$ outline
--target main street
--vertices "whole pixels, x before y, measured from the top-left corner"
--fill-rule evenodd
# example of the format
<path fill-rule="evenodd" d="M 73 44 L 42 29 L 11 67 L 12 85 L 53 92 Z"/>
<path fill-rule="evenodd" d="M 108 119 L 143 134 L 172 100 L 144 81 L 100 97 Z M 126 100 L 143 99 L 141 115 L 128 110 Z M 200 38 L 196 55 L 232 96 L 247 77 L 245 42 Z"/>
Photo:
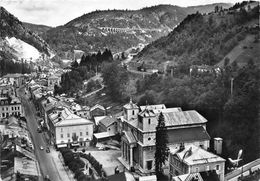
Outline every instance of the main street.
<path fill-rule="evenodd" d="M 18 90 L 18 94 L 22 101 L 23 107 L 24 105 L 25 116 L 27 120 L 27 123 L 28 129 L 31 134 L 33 140 L 36 157 L 39 163 L 42 175 L 43 175 L 41 179 L 45 178 L 43 177 L 47 175 L 48 175 L 51 181 L 63 181 L 70 180 L 67 175 L 61 168 L 57 168 L 57 165 L 55 164 L 55 160 L 53 156 L 55 154 L 57 154 L 55 150 L 51 148 L 50 149 L 51 153 L 47 153 L 45 149 L 46 149 L 47 145 L 44 138 L 43 139 L 43 134 L 37 132 L 38 122 L 36 119 L 36 111 L 34 105 L 30 102 L 28 97 L 25 93 L 24 89 L 23 88 Z M 40 150 L 40 146 L 43 146 L 44 150 Z M 63 171 L 63 173 L 59 172 Z"/>

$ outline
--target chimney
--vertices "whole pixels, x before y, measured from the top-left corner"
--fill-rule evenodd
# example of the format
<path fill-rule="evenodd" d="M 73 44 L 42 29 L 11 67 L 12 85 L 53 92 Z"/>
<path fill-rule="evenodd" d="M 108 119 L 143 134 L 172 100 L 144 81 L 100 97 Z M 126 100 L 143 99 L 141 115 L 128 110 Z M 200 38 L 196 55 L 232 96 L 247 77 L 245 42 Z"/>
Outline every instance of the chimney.
<path fill-rule="evenodd" d="M 184 150 L 185 148 L 184 143 L 181 143 L 179 149 L 178 153 L 179 152 L 180 152 Z"/>
<path fill-rule="evenodd" d="M 216 154 L 220 154 L 218 155 L 222 154 L 222 145 L 223 139 L 218 137 L 216 138 L 214 138 L 214 152 L 215 150 Z"/>

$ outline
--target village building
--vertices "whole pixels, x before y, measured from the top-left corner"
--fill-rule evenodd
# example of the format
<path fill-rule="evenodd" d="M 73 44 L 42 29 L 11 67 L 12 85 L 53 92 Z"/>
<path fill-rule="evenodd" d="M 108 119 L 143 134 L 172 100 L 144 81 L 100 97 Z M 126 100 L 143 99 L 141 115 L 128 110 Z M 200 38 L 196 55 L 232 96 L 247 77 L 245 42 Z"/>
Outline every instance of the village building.
<path fill-rule="evenodd" d="M 106 109 L 102 106 L 98 104 L 94 105 L 94 106 L 90 108 L 90 116 L 93 118 L 97 116 L 105 116 L 106 114 Z"/>
<path fill-rule="evenodd" d="M 99 132 L 107 132 L 111 135 L 115 135 L 117 132 L 117 122 L 115 118 L 111 116 L 106 116 L 106 117 L 99 121 Z"/>
<path fill-rule="evenodd" d="M 78 104 L 74 103 L 72 103 L 71 108 L 70 108 L 74 114 L 78 115 L 79 116 L 84 118 L 89 119 L 91 118 L 90 113 L 90 108 L 87 106 L 82 106 Z"/>
<path fill-rule="evenodd" d="M 15 74 L 8 74 L 4 76 L 3 77 L 5 83 L 10 83 L 15 87 L 19 87 L 24 84 L 25 84 L 25 76 L 22 74 L 17 73 Z"/>
<path fill-rule="evenodd" d="M 123 107 L 124 116 L 120 117 L 118 126 L 120 131 L 123 133 L 121 144 L 122 157 L 119 158 L 126 168 L 130 169 L 131 167 L 139 170 L 143 173 L 149 173 L 154 172 L 154 165 L 155 143 L 156 127 L 158 123 L 158 115 L 162 112 L 164 116 L 167 129 L 167 133 L 169 138 L 169 146 L 177 147 L 181 144 L 193 144 L 201 147 L 205 149 L 209 149 L 209 144 L 210 138 L 206 130 L 206 126 L 207 120 L 195 110 L 186 111 L 182 111 L 181 108 L 166 108 L 164 104 L 160 105 L 143 106 L 139 107 L 131 101 Z"/>
<path fill-rule="evenodd" d="M 94 136 L 95 140 L 98 142 L 106 141 L 112 138 L 118 133 L 117 130 L 117 122 L 116 118 L 115 118 L 111 116 L 102 116 L 97 118 L 102 118 L 98 121 L 97 127 L 98 133 L 95 133 Z"/>
<path fill-rule="evenodd" d="M 19 98 L 14 96 L 8 96 L 4 97 L 0 97 L 0 118 L 5 118 L 12 115 L 24 117 L 24 111 L 21 102 Z"/>
<path fill-rule="evenodd" d="M 48 82 L 47 86 L 54 89 L 54 87 L 55 85 L 60 86 L 61 78 L 61 77 L 54 75 L 52 75 L 48 77 Z"/>
<path fill-rule="evenodd" d="M 186 145 L 183 145 L 185 144 L 179 146 L 179 148 L 174 147 L 170 147 L 170 159 L 169 163 L 170 167 L 170 172 L 171 178 L 180 175 L 195 173 L 201 173 L 201 174 L 203 178 L 204 173 L 207 172 L 212 175 L 211 178 L 213 178 L 215 173 L 215 175 L 219 181 L 224 181 L 225 165 L 225 159 L 224 159 L 219 156 L 209 152 L 204 149 L 200 147 L 198 147 L 192 144 Z"/>
<path fill-rule="evenodd" d="M 60 108 L 53 109 L 51 113 L 47 115 L 49 120 L 48 122 L 51 135 L 54 141 L 54 143 L 58 148 L 61 147 L 84 146 L 88 146 L 93 136 L 93 123 L 90 121 L 84 118 L 82 118 L 74 114 L 67 108 L 62 107 L 64 108 L 58 107 Z"/>
<path fill-rule="evenodd" d="M 1 83 L 0 86 L 0 97 L 3 97 L 9 95 L 15 95 L 15 89 L 12 85 L 11 83 Z"/>

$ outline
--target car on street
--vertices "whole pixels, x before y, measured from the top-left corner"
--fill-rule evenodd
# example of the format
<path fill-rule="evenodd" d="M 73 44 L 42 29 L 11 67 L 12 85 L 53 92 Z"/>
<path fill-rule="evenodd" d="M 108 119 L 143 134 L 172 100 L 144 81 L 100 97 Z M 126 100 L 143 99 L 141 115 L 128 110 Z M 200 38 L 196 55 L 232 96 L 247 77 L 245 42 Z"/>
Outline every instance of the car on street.
<path fill-rule="evenodd" d="M 40 146 L 40 150 L 43 150 L 44 149 L 43 146 Z"/>
<path fill-rule="evenodd" d="M 46 149 L 47 154 L 48 153 L 50 153 L 50 150 L 48 146 Z"/>
<path fill-rule="evenodd" d="M 49 175 L 45 175 L 44 180 L 45 181 L 50 181 Z"/>

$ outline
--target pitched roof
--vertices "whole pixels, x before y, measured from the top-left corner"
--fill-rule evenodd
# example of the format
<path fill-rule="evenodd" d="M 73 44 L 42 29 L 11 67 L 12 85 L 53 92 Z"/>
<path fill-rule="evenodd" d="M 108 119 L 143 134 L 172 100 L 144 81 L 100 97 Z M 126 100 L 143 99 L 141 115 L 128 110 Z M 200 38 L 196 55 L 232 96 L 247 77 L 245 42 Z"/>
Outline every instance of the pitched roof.
<path fill-rule="evenodd" d="M 17 78 L 22 77 L 25 75 L 18 73 L 14 73 L 16 74 L 8 74 L 2 77 L 7 78 Z"/>
<path fill-rule="evenodd" d="M 206 123 L 207 121 L 205 118 L 196 111 L 194 110 L 188 110 L 190 111 L 173 112 L 165 113 L 163 114 L 165 119 L 165 125 L 168 126 L 179 126 L 184 125 L 201 124 Z"/>
<path fill-rule="evenodd" d="M 195 180 L 199 181 L 203 181 L 202 177 L 201 177 L 200 173 L 189 173 L 187 174 L 175 176 L 171 179 L 174 181 L 193 181 L 195 177 L 196 178 L 198 178 Z"/>
<path fill-rule="evenodd" d="M 95 116 L 94 119 L 96 125 L 98 125 L 100 121 L 101 120 L 105 118 L 107 116 Z"/>
<path fill-rule="evenodd" d="M 181 151 L 180 152 L 179 148 L 170 148 L 171 155 L 172 154 L 176 156 L 181 160 L 188 165 L 195 165 L 208 163 L 223 162 L 226 160 L 224 159 L 219 156 L 205 150 L 192 144 L 185 146 L 185 148 Z"/>
<path fill-rule="evenodd" d="M 154 110 L 145 109 L 139 113 L 140 116 L 145 117 L 154 117 L 157 115 L 152 111 Z"/>
<path fill-rule="evenodd" d="M 132 143 L 136 143 L 136 140 L 134 136 L 131 131 L 123 131 L 124 135 L 130 144 Z"/>
<path fill-rule="evenodd" d="M 99 121 L 99 124 L 103 124 L 106 128 L 107 127 L 114 123 L 115 121 L 116 123 L 116 119 L 113 117 L 107 116 L 105 117 Z"/>
<path fill-rule="evenodd" d="M 210 137 L 206 130 L 201 126 L 197 126 L 199 127 L 180 128 L 176 129 L 171 129 L 167 130 L 168 135 L 168 139 L 169 143 L 181 143 L 186 142 L 199 141 L 210 140 Z"/>
<path fill-rule="evenodd" d="M 130 99 L 130 102 L 122 107 L 126 108 L 124 109 L 139 109 L 137 105 L 132 102 L 132 99 Z"/>
<path fill-rule="evenodd" d="M 103 132 L 99 133 L 95 133 L 94 136 L 98 139 L 107 138 L 115 135 L 115 133 L 106 132 Z"/>
<path fill-rule="evenodd" d="M 50 120 L 56 125 L 54 126 L 68 126 L 73 125 L 90 124 L 94 124 L 91 121 L 84 118 L 82 118 L 74 114 L 67 108 L 63 108 L 63 110 L 59 112 L 56 112 L 56 111 L 50 114 L 49 115 Z"/>
<path fill-rule="evenodd" d="M 140 106 L 140 108 L 142 111 L 146 109 L 150 110 L 159 109 L 166 109 L 166 106 L 163 104 L 159 104 L 157 105 L 152 105 Z"/>
<path fill-rule="evenodd" d="M 106 109 L 102 106 L 98 104 L 97 104 L 89 109 L 91 110 L 89 111 L 92 111 L 98 108 L 105 111 Z"/>

